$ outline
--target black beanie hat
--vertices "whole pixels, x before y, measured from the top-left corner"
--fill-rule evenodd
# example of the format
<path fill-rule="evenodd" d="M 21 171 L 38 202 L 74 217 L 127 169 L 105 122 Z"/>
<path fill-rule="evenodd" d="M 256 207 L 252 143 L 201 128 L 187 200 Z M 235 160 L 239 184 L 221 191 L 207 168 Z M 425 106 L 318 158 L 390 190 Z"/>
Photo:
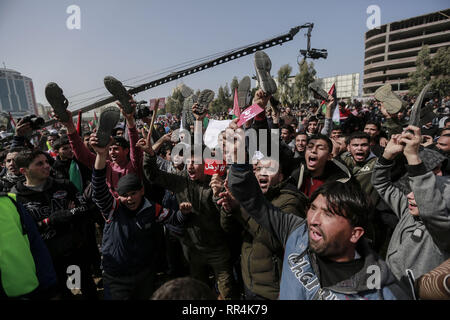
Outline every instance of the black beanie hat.
<path fill-rule="evenodd" d="M 135 175 L 135 174 L 131 173 L 122 177 L 118 182 L 117 193 L 118 191 L 119 196 L 122 196 L 127 193 L 131 191 L 136 191 L 140 190 L 143 186 L 140 178 Z"/>

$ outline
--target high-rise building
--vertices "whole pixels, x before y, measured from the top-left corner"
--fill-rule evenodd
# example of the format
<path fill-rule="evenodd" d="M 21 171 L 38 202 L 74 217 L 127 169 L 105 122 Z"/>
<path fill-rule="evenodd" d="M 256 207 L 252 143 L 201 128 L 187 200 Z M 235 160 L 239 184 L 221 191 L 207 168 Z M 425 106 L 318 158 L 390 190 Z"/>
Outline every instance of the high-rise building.
<path fill-rule="evenodd" d="M 14 70 L 4 68 L 0 70 L 0 112 L 11 113 L 13 117 L 20 117 L 27 114 L 38 114 L 37 106 L 32 79 L 22 75 L 18 72 Z"/>
<path fill-rule="evenodd" d="M 364 95 L 372 95 L 378 88 L 386 83 L 390 83 L 394 91 L 400 94 L 408 93 L 408 74 L 416 70 L 416 60 L 418 53 L 424 45 L 428 45 L 432 57 L 440 47 L 448 47 L 450 44 L 450 9 L 444 10 L 386 24 L 365 33 L 365 53 L 364 66 L 363 89 Z"/>

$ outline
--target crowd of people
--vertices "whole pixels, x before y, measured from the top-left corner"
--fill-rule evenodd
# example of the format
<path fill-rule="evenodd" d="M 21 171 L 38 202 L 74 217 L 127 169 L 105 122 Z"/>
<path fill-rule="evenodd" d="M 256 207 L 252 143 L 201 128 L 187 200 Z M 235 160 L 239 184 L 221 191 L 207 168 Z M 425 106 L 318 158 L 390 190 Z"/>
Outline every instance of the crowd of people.
<path fill-rule="evenodd" d="M 343 101 L 329 95 L 323 107 L 313 103 L 297 106 L 281 106 L 266 79 L 260 79 L 261 86 L 250 100 L 243 91 L 239 106 L 242 111 L 254 104 L 265 110 L 240 126 L 231 115 L 215 115 L 200 111 L 200 100 L 188 111 L 196 122 L 191 126 L 183 125 L 181 115 L 164 115 L 152 123 L 151 117 L 136 120 L 136 102 L 131 98 L 101 112 L 98 128 L 77 130 L 70 111 L 53 105 L 58 123 L 51 129 L 34 130 L 25 118 L 18 121 L 14 136 L 1 152 L 0 197 L 0 298 L 9 299 L 173 299 L 275 300 L 280 299 L 450 299 L 450 96 L 397 97 L 402 106 L 392 114 L 389 100 Z M 171 152 L 184 138 L 207 131 L 205 118 L 231 121 L 217 138 L 220 143 L 212 152 L 213 156 L 221 148 L 227 169 L 212 174 L 205 170 L 205 159 L 189 146 L 178 155 Z M 265 153 L 249 154 L 249 129 L 265 130 L 279 133 L 277 158 Z M 76 293 L 68 284 L 70 266 L 78 266 L 80 279 Z M 233 160 L 239 147 L 245 150 L 245 164 Z M 412 124 L 414 108 L 421 108 L 419 120 Z M 119 117 L 119 109 L 124 122 L 118 126 L 108 124 Z M 333 108 L 339 108 L 339 123 L 332 120 Z M 256 144 L 272 143 L 260 135 Z"/>

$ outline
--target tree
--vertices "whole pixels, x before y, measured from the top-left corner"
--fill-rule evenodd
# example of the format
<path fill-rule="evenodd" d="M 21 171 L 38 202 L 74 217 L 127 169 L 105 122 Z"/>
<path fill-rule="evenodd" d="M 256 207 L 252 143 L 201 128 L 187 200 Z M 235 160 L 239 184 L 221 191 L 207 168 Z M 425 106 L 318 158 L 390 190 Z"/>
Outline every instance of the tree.
<path fill-rule="evenodd" d="M 232 95 L 229 88 L 228 83 L 226 83 L 223 89 L 224 98 L 223 102 L 227 105 L 233 104 L 232 103 L 232 97 L 234 97 L 234 94 Z"/>
<path fill-rule="evenodd" d="M 409 93 L 412 95 L 418 95 L 422 89 L 427 83 L 431 83 L 431 90 L 438 92 L 441 97 L 447 95 L 450 90 L 450 48 L 446 48 L 442 47 L 438 49 L 434 57 L 431 57 L 429 47 L 425 44 L 418 54 L 416 61 L 416 71 L 409 74 L 409 79 L 408 83 L 409 87 Z"/>
<path fill-rule="evenodd" d="M 168 97 L 166 104 L 166 112 L 168 112 L 174 114 L 180 114 L 182 113 L 184 98 L 179 89 L 180 88 L 175 88 L 172 95 Z"/>
<path fill-rule="evenodd" d="M 409 87 L 409 93 L 413 95 L 418 95 L 422 89 L 431 79 L 431 59 L 429 47 L 425 44 L 419 52 L 416 61 L 416 71 L 409 74 L 409 79 L 408 83 Z"/>
<path fill-rule="evenodd" d="M 281 66 L 278 72 L 277 80 L 278 82 L 278 87 L 277 94 L 276 98 L 280 101 L 283 106 L 286 106 L 291 100 L 291 89 L 288 82 L 289 80 L 290 75 L 292 71 L 292 67 L 288 64 Z"/>
<path fill-rule="evenodd" d="M 308 100 L 310 94 L 308 89 L 309 84 L 315 81 L 316 69 L 315 71 L 313 62 L 308 63 L 304 58 L 300 64 L 299 69 L 299 73 L 296 75 L 294 85 L 292 98 L 292 102 L 297 105 Z"/>
<path fill-rule="evenodd" d="M 439 96 L 442 97 L 448 95 L 450 91 L 450 47 L 445 48 L 441 46 L 437 51 L 431 62 L 432 84 L 432 90 L 439 92 Z"/>
<path fill-rule="evenodd" d="M 217 98 L 212 102 L 211 109 L 210 109 L 212 113 L 218 113 L 227 112 L 228 110 L 232 105 L 231 95 L 227 84 L 226 83 L 225 87 L 221 86 L 219 87 L 217 95 Z"/>

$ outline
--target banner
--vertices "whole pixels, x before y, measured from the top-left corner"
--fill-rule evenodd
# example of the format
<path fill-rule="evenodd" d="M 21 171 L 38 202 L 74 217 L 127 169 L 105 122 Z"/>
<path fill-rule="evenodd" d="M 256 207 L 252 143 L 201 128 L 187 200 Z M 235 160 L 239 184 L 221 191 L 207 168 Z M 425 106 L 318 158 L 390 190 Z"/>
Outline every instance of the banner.
<path fill-rule="evenodd" d="M 226 170 L 226 165 L 225 161 L 222 161 L 222 164 L 217 163 L 217 160 L 211 159 L 205 159 L 204 162 L 205 162 L 204 169 L 204 173 L 208 175 L 211 175 L 218 174 L 221 176 L 223 176 L 225 174 Z"/>
<path fill-rule="evenodd" d="M 255 104 L 253 104 L 241 113 L 239 120 L 237 124 L 239 127 L 243 124 L 249 120 L 250 120 L 256 116 L 260 113 L 264 111 L 259 105 Z"/>

